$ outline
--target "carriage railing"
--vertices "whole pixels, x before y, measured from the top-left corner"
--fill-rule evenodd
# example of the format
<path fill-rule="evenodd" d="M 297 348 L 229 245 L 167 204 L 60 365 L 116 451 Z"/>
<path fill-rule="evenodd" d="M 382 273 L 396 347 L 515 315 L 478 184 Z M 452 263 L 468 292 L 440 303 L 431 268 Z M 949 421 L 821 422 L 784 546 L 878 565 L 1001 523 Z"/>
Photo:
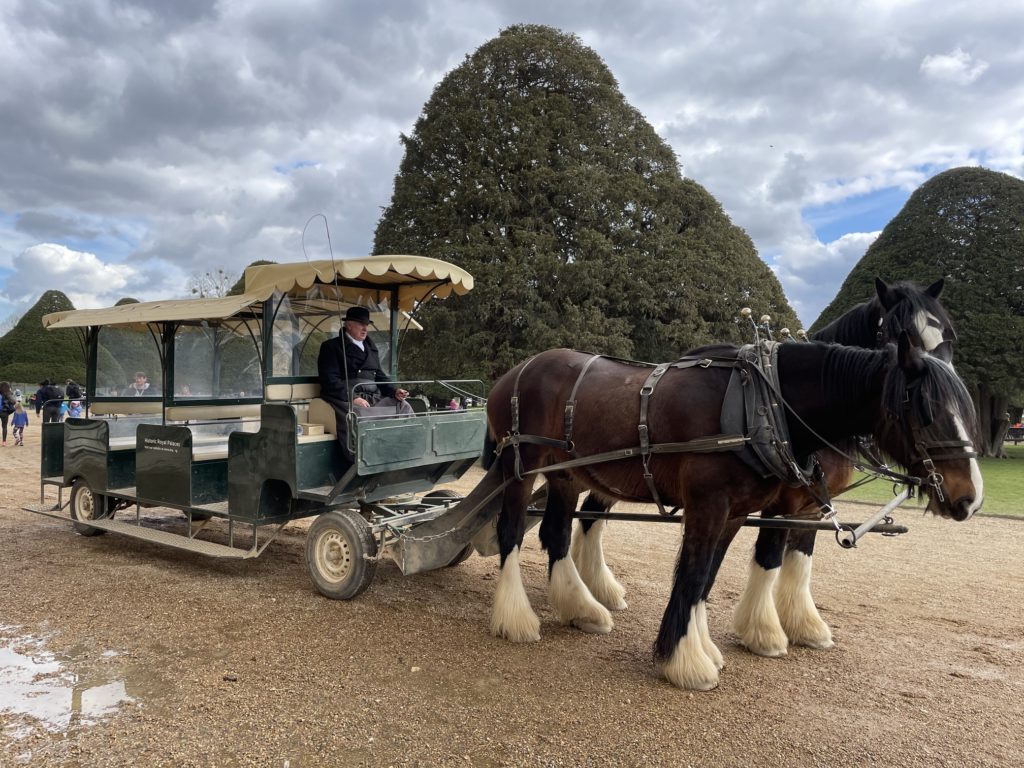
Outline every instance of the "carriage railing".
<path fill-rule="evenodd" d="M 458 410 L 481 407 L 486 404 L 486 385 L 479 379 L 432 379 L 430 380 L 402 380 L 391 382 L 384 382 L 383 386 L 405 389 L 410 393 L 406 399 L 416 414 L 450 412 L 449 403 L 453 397 L 461 398 Z M 362 382 L 352 387 L 353 397 L 364 397 L 372 405 L 380 399 L 379 390 L 382 383 Z M 395 413 L 396 417 L 403 414 Z M 374 417 L 381 416 L 375 413 Z"/>

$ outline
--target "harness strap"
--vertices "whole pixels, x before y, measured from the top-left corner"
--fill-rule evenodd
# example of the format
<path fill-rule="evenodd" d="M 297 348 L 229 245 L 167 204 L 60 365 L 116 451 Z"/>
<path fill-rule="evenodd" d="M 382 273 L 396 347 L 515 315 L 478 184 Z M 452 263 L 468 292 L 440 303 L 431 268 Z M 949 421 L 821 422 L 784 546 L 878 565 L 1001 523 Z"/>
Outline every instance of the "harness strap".
<path fill-rule="evenodd" d="M 566 403 L 564 415 L 564 426 L 566 450 L 571 454 L 575 454 L 575 448 L 572 439 L 573 423 L 576 405 L 576 394 L 585 375 L 593 363 L 603 356 L 595 354 L 582 367 L 568 399 Z"/>
<path fill-rule="evenodd" d="M 661 514 L 666 516 L 670 514 L 663 505 L 655 484 L 654 479 L 649 467 L 650 448 L 649 435 L 649 428 L 647 423 L 649 402 L 655 388 L 663 375 L 668 369 L 670 364 L 665 363 L 657 366 L 649 375 L 640 390 L 640 408 L 638 429 L 643 472 L 643 476 L 649 491 Z"/>
<path fill-rule="evenodd" d="M 511 419 L 510 433 L 519 436 L 519 419 L 520 415 L 519 402 L 519 384 L 523 371 L 538 357 L 535 355 L 528 359 L 520 368 L 515 378 L 512 395 L 510 399 Z M 518 443 L 514 443 L 514 449 L 515 453 L 514 472 L 517 479 L 522 481 L 522 463 L 518 448 Z"/>

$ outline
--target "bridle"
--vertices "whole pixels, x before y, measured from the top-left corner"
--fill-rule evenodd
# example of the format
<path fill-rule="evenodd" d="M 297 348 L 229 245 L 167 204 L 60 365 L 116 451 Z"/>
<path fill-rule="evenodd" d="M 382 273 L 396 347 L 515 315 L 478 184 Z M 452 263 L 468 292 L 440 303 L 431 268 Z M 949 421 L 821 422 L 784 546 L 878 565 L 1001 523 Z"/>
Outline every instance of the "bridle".
<path fill-rule="evenodd" d="M 918 464 L 922 465 L 925 471 L 925 477 L 919 480 L 921 485 L 932 489 L 940 503 L 946 501 L 943 491 L 944 477 L 936 468 L 935 461 L 969 460 L 977 457 L 977 452 L 973 450 L 973 444 L 967 440 L 927 440 L 926 433 L 928 424 L 922 425 L 913 412 L 912 398 L 919 386 L 920 382 L 909 383 L 903 397 L 903 415 L 909 425 L 912 438 L 912 445 L 908 467 Z"/>

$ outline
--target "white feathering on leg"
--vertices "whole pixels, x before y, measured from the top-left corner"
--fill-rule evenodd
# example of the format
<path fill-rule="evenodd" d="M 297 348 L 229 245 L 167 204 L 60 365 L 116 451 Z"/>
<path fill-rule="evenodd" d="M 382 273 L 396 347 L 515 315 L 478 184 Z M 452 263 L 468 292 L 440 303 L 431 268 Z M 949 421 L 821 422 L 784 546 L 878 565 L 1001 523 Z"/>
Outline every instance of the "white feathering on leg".
<path fill-rule="evenodd" d="M 714 664 L 717 670 L 721 670 L 725 665 L 724 658 L 711 637 L 708 624 L 707 605 L 706 601 L 700 601 L 696 607 L 696 612 L 697 624 L 701 639 L 703 649 Z"/>
<path fill-rule="evenodd" d="M 584 631 L 601 634 L 610 632 L 613 626 L 611 615 L 605 607 L 595 600 L 580 577 L 571 558 L 565 557 L 555 562 L 552 568 L 550 583 L 550 600 L 564 624 L 570 624 Z"/>
<path fill-rule="evenodd" d="M 534 642 L 540 639 L 540 623 L 531 606 L 521 579 L 519 547 L 515 547 L 505 560 L 497 584 L 491 618 L 491 631 L 493 635 L 505 638 L 514 642 Z"/>
<path fill-rule="evenodd" d="M 746 588 L 735 610 L 733 618 L 733 628 L 743 645 L 756 654 L 768 657 L 779 657 L 787 654 L 788 646 L 788 639 L 780 621 L 773 597 L 773 590 L 779 574 L 779 568 L 764 569 L 755 560 L 751 560 Z"/>
<path fill-rule="evenodd" d="M 710 690 L 718 686 L 719 680 L 719 673 L 714 663 L 704 650 L 700 635 L 696 628 L 696 607 L 691 609 L 686 635 L 679 640 L 669 660 L 662 666 L 662 673 L 673 684 L 680 688 L 692 690 Z"/>
<path fill-rule="evenodd" d="M 571 555 L 582 579 L 596 600 L 610 610 L 623 610 L 628 607 L 625 597 L 625 589 L 608 567 L 604 557 L 602 544 L 606 521 L 596 520 L 588 532 L 584 532 L 582 524 L 577 525 L 573 533 L 571 547 Z"/>
<path fill-rule="evenodd" d="M 834 645 L 829 627 L 820 616 L 813 600 L 810 590 L 812 566 L 812 557 L 793 550 L 787 552 L 784 558 L 778 583 L 775 592 L 775 602 L 782 627 L 792 643 L 819 649 L 828 649 Z"/>

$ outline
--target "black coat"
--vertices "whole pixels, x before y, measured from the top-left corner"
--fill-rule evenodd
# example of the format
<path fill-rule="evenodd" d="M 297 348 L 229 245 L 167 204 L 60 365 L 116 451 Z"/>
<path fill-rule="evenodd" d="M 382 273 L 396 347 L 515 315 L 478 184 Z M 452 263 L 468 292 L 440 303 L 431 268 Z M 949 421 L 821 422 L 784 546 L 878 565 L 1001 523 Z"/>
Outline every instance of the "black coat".
<path fill-rule="evenodd" d="M 66 386 L 66 394 L 69 399 L 74 400 L 78 400 L 82 398 L 82 394 L 80 386 L 73 381 Z"/>
<path fill-rule="evenodd" d="M 320 397 L 335 407 L 347 410 L 351 399 L 350 389 L 360 382 L 377 382 L 380 395 L 389 398 L 395 394 L 395 388 L 387 383 L 391 380 L 382 369 L 377 348 L 369 338 L 364 340 L 364 349 L 362 350 L 350 341 L 343 333 L 321 344 L 318 357 L 318 371 L 321 389 Z M 347 369 L 349 390 L 345 386 Z"/>

